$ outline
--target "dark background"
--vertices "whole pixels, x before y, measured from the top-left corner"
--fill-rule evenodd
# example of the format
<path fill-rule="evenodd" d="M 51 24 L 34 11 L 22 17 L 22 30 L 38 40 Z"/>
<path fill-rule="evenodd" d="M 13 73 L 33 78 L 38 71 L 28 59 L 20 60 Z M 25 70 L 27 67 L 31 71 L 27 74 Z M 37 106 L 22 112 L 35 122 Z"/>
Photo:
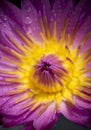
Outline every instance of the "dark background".
<path fill-rule="evenodd" d="M 57 122 L 53 127 L 51 130 L 91 130 L 91 125 L 89 128 L 85 128 L 81 126 L 77 125 L 72 122 L 69 121 L 62 116 L 61 116 Z M 6 129 L 1 126 L 0 125 L 0 130 L 23 130 L 23 126 L 14 127 L 12 128 L 8 128 Z"/>
<path fill-rule="evenodd" d="M 67 120 L 65 117 L 61 116 L 57 122 L 53 127 L 51 130 L 91 130 L 91 126 L 88 127 L 90 128 L 85 128 L 74 123 Z M 1 126 L 0 125 L 0 130 L 23 130 L 23 126 L 19 126 L 11 128 L 6 128 L 6 129 Z M 21 3 L 20 0 L 8 0 L 11 2 L 19 7 L 20 7 L 21 4 L 19 3 Z M 80 0 L 76 0 L 76 5 L 79 1 Z"/>

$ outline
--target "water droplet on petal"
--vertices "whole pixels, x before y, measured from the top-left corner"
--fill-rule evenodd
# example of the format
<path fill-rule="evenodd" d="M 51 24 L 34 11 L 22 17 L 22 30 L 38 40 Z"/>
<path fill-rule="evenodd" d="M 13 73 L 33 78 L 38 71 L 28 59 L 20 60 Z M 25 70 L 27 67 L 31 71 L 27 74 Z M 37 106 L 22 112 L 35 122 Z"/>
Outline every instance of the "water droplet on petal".
<path fill-rule="evenodd" d="M 30 17 L 26 17 L 25 22 L 25 24 L 31 24 L 32 23 L 32 19 L 31 21 Z"/>
<path fill-rule="evenodd" d="M 5 20 L 3 21 L 7 21 L 7 17 L 5 15 L 3 19 Z"/>

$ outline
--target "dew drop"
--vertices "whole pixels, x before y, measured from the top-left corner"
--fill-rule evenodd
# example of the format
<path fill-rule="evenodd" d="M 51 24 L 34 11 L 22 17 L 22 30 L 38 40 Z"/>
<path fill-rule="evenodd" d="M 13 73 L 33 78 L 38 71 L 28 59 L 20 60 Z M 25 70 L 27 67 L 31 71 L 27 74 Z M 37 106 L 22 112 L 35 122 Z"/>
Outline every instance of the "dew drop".
<path fill-rule="evenodd" d="M 25 22 L 25 24 L 31 24 L 32 23 L 32 19 L 31 21 L 30 17 L 26 17 Z"/>
<path fill-rule="evenodd" d="M 3 19 L 5 20 L 3 21 L 7 21 L 7 17 L 5 15 Z"/>

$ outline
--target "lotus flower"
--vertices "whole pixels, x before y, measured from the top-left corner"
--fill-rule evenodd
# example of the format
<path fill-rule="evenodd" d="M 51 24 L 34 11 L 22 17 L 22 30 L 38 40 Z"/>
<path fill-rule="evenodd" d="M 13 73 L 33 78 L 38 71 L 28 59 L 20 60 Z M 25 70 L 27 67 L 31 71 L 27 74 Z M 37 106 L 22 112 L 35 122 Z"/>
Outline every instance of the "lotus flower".
<path fill-rule="evenodd" d="M 0 3 L 0 112 L 3 116 L 3 126 L 8 127 L 24 124 L 25 126 L 25 130 L 49 130 L 56 122 L 60 115 L 64 115 L 68 119 L 74 122 L 84 126 L 88 126 L 91 121 L 91 57 L 91 0 L 82 0 L 76 5 L 74 0 L 22 0 L 21 5 L 21 10 L 10 3 L 6 0 L 1 0 Z"/>

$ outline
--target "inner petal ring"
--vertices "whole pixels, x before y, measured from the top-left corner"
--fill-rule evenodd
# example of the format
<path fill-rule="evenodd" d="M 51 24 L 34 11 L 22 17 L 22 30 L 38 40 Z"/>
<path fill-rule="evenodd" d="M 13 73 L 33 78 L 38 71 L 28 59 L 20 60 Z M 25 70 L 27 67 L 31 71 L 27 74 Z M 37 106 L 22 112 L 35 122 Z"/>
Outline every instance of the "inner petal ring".
<path fill-rule="evenodd" d="M 38 81 L 36 82 L 45 86 L 52 86 L 57 83 L 59 83 L 62 87 L 62 83 L 61 80 L 64 75 L 64 73 L 68 73 L 67 72 L 64 68 L 62 64 L 62 62 L 59 58 L 52 54 L 51 54 L 47 56 L 43 56 L 39 61 L 38 60 L 35 66 L 34 67 L 34 72 L 33 77 Z"/>

